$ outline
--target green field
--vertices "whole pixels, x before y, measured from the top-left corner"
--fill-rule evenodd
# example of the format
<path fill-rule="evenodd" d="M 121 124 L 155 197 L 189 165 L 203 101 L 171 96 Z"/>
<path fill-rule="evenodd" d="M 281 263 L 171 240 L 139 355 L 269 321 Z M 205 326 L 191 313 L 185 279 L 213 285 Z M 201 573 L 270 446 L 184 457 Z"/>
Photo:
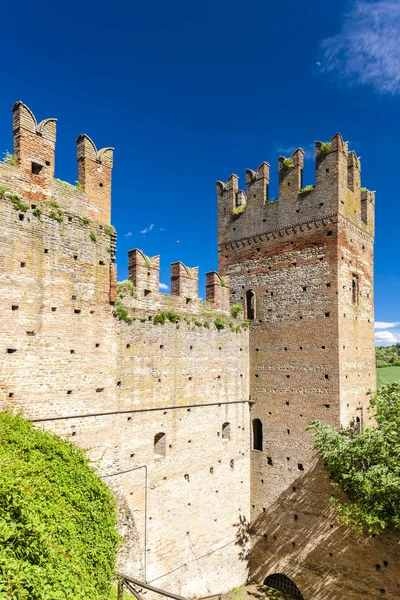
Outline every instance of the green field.
<path fill-rule="evenodd" d="M 387 384 L 395 382 L 400 381 L 400 367 L 396 366 L 397 367 L 387 367 L 377 368 L 377 387 L 379 388 Z"/>

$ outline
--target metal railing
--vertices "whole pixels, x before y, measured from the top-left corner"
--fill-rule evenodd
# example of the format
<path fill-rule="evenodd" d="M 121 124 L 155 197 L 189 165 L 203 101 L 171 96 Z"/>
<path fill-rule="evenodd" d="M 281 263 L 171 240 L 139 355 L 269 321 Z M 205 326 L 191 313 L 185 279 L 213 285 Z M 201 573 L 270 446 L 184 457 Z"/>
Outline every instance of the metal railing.
<path fill-rule="evenodd" d="M 138 600 L 143 600 L 143 598 L 136 588 L 145 589 L 174 600 L 187 600 L 183 597 L 166 591 L 155 587 L 118 572 L 117 571 L 118 581 L 118 600 L 123 600 L 123 594 L 124 588 L 130 593 Z"/>

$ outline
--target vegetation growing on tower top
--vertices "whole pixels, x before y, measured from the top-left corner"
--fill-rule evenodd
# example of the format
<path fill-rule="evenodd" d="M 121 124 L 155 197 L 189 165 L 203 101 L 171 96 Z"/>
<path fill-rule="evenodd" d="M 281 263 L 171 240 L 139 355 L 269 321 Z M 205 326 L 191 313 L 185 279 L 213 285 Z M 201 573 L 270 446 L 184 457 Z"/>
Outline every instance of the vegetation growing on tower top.
<path fill-rule="evenodd" d="M 331 142 L 323 142 L 320 147 L 320 150 L 321 154 L 325 155 L 325 156 L 331 152 L 332 146 Z"/>

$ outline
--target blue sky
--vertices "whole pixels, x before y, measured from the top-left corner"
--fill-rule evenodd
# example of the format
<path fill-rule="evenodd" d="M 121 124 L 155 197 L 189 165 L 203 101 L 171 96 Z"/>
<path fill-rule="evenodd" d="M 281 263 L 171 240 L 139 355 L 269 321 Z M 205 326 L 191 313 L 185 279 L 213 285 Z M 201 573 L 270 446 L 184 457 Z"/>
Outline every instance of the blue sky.
<path fill-rule="evenodd" d="M 60 3 L 21 0 L 18 5 L 7 3 L 2 6 L 2 38 L 0 120 L 0 147 L 12 149 L 10 108 L 17 99 L 27 103 L 38 118 L 58 117 L 56 176 L 73 182 L 76 178 L 75 139 L 79 133 L 87 133 L 99 147 L 115 146 L 113 185 L 113 223 L 118 229 L 118 279 L 127 277 L 127 250 L 137 246 L 150 255 L 161 254 L 161 282 L 169 286 L 169 263 L 179 259 L 189 266 L 200 265 L 201 292 L 204 296 L 204 272 L 217 268 L 215 181 L 236 172 L 244 186 L 244 168 L 255 168 L 266 159 L 272 166 L 271 196 L 277 195 L 277 157 L 302 145 L 310 156 L 314 140 L 327 140 L 338 130 L 362 158 L 362 185 L 377 191 L 376 272 L 376 312 L 378 341 L 385 343 L 400 341 L 399 209 L 400 69 L 400 1 L 337 0 L 322 3 L 318 0 L 274 2 L 265 0 L 156 0 L 152 2 L 85 0 Z M 312 156 L 306 160 L 304 184 L 313 183 L 314 167 Z"/>

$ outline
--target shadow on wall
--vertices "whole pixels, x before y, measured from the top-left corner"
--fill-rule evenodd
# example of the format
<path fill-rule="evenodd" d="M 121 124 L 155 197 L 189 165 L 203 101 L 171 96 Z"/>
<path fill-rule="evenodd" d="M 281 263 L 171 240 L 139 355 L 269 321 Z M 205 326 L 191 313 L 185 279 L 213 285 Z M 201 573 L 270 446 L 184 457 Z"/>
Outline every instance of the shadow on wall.
<path fill-rule="evenodd" d="M 333 497 L 343 498 L 342 494 L 334 489 L 328 479 L 320 461 L 316 457 L 309 471 L 301 475 L 251 527 L 252 549 L 249 559 L 250 579 L 262 585 L 271 574 L 284 574 L 295 583 L 305 600 L 354 600 L 372 598 L 400 598 L 400 549 L 395 534 L 386 532 L 378 536 L 359 534 L 337 523 L 334 508 L 329 500 Z"/>

